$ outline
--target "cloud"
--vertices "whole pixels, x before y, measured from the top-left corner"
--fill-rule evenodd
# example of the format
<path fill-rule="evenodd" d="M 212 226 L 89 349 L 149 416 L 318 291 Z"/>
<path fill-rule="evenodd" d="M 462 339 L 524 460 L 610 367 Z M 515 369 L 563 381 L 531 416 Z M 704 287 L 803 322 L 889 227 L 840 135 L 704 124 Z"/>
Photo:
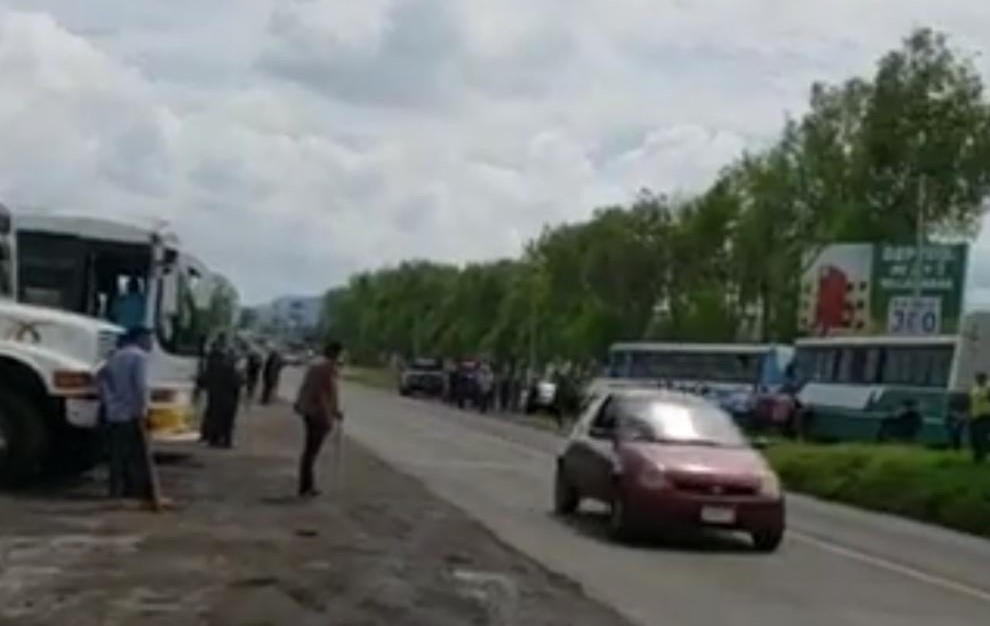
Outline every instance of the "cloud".
<path fill-rule="evenodd" d="M 787 114 L 803 110 L 809 83 L 871 72 L 875 59 L 916 25 L 929 24 L 949 31 L 959 46 L 979 51 L 990 17 L 980 1 L 876 0 L 820 0 L 798 3 L 769 0 L 501 0 L 229 0 L 140 3 L 117 0 L 7 0 L 0 18 L 0 196 L 10 204 L 142 219 L 168 218 L 191 249 L 235 282 L 250 302 L 289 292 L 318 292 L 355 271 L 414 256 L 458 261 L 512 254 L 546 222 L 584 218 L 597 205 L 630 200 L 640 187 L 685 192 L 700 189 L 737 153 L 773 138 Z M 990 255 L 990 244 L 981 238 L 970 266 Z M 990 293 L 990 274 L 973 272 L 981 293 Z"/>

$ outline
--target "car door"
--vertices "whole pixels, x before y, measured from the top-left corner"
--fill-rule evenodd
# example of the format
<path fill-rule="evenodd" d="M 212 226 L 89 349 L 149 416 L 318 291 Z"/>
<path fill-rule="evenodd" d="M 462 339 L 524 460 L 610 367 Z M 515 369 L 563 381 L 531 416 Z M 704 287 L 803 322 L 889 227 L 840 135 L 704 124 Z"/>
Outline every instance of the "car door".
<path fill-rule="evenodd" d="M 568 474 L 583 496 L 605 501 L 610 497 L 611 471 L 613 453 L 612 431 L 607 427 L 613 415 L 607 410 L 613 401 L 611 395 L 605 394 L 589 403 L 571 436 L 564 460 Z"/>
<path fill-rule="evenodd" d="M 611 394 L 600 406 L 590 425 L 587 435 L 588 453 L 585 469 L 589 496 L 608 503 L 612 497 L 612 485 L 616 464 L 615 431 L 618 423 L 616 409 L 618 403 Z"/>
<path fill-rule="evenodd" d="M 593 462 L 593 450 L 589 432 L 592 423 L 598 414 L 601 406 L 608 399 L 599 394 L 587 398 L 583 409 L 565 444 L 560 457 L 560 463 L 568 478 L 582 494 L 588 494 L 590 479 L 591 475 L 589 469 Z"/>

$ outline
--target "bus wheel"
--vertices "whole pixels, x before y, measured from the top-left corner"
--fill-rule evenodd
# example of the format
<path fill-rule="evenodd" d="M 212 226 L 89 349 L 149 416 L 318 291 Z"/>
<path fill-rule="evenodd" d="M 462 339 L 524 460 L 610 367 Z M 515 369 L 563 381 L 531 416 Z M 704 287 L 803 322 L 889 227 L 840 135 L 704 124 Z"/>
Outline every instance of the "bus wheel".
<path fill-rule="evenodd" d="M 9 389 L 0 388 L 0 485 L 8 487 L 17 487 L 26 484 L 39 475 L 47 455 L 48 439 L 44 416 L 39 407 Z"/>

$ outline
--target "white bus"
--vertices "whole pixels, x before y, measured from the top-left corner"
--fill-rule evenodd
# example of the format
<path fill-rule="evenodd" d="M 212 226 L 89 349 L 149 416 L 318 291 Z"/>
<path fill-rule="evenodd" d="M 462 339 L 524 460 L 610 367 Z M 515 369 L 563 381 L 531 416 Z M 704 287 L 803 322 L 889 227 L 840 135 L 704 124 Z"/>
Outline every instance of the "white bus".
<path fill-rule="evenodd" d="M 90 433 L 96 424 L 97 406 L 92 374 L 114 346 L 123 329 L 114 322 L 114 303 L 129 280 L 136 280 L 144 299 L 143 325 L 154 330 L 155 340 L 150 362 L 151 392 L 150 426 L 156 438 L 189 438 L 193 429 L 192 393 L 205 333 L 203 310 L 209 300 L 207 270 L 201 263 L 181 250 L 176 236 L 164 229 L 140 227 L 110 220 L 42 213 L 9 213 L 4 209 L 0 224 L 5 226 L 0 245 L 0 380 L 0 481 L 10 482 L 35 475 L 45 466 L 71 457 L 81 467 L 95 440 Z"/>
<path fill-rule="evenodd" d="M 674 388 L 707 395 L 736 415 L 748 414 L 754 408 L 757 392 L 775 392 L 783 384 L 793 353 L 792 348 L 767 344 L 661 343 L 649 342 L 614 343 L 609 352 L 606 374 L 609 378 L 641 381 L 646 380 Z"/>
<path fill-rule="evenodd" d="M 964 314 L 958 334 L 903 336 L 901 335 L 806 338 L 796 341 L 796 375 L 804 382 L 798 397 L 811 414 L 808 427 L 811 435 L 826 439 L 847 440 L 875 440 L 881 419 L 895 412 L 909 399 L 914 401 L 925 419 L 921 440 L 930 443 L 944 443 L 947 436 L 945 420 L 952 397 L 966 393 L 978 371 L 990 372 L 990 312 L 981 311 Z"/>

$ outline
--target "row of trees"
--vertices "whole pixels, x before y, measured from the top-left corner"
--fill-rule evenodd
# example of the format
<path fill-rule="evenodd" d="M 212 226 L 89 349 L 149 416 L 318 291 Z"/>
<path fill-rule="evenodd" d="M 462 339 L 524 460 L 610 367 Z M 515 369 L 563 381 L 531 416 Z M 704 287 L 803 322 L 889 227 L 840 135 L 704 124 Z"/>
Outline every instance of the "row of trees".
<path fill-rule="evenodd" d="M 502 358 L 582 358 L 600 354 L 613 340 L 648 338 L 719 341 L 741 339 L 788 341 L 797 334 L 799 281 L 808 253 L 830 242 L 876 240 L 914 242 L 918 236 L 972 237 L 977 231 L 990 187 L 990 113 L 981 78 L 971 61 L 950 48 L 944 35 L 922 28 L 880 59 L 871 79 L 854 78 L 838 85 L 813 84 L 807 113 L 786 123 L 777 142 L 765 151 L 744 154 L 724 169 L 708 189 L 693 198 L 677 199 L 643 190 L 631 206 L 600 207 L 589 221 L 548 227 L 515 259 L 456 266 L 416 260 L 354 276 L 346 286 L 327 293 L 323 314 L 324 331 L 344 339 L 358 357 L 371 358 L 384 352 L 466 354 L 481 351 Z"/>

